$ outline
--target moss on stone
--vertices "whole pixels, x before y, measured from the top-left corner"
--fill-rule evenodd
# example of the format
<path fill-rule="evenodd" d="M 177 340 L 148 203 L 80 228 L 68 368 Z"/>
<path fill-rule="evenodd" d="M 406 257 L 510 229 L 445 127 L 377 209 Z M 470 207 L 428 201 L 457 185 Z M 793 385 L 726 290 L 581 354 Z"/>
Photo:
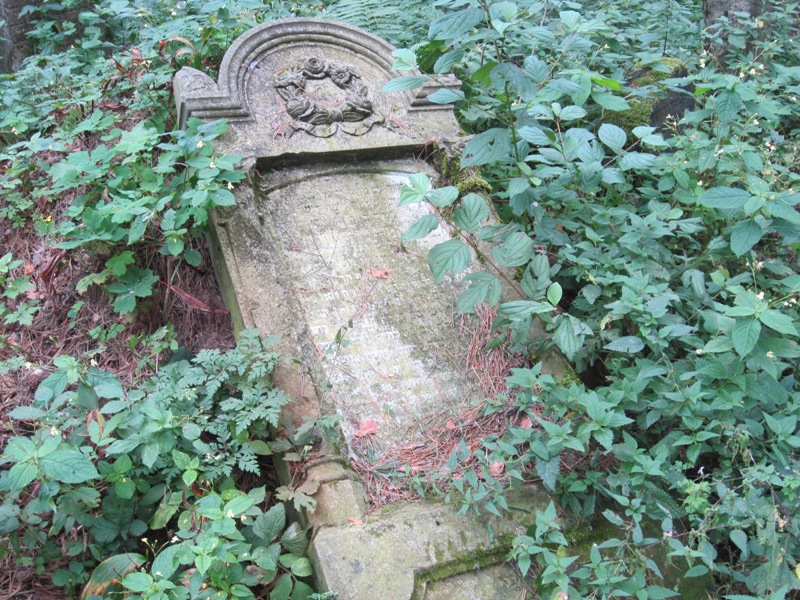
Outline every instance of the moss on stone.
<path fill-rule="evenodd" d="M 661 99 L 658 93 L 650 93 L 647 97 L 633 98 L 629 103 L 632 107 L 628 110 L 615 112 L 609 111 L 605 113 L 604 122 L 620 126 L 631 139 L 633 129 L 640 126 L 647 126 L 651 124 L 650 119 L 654 108 Z M 658 71 L 649 66 L 638 64 L 634 67 L 635 76 L 631 82 L 631 87 L 637 89 L 655 85 L 659 91 L 667 89 L 661 82 L 666 79 L 676 76 L 686 70 L 686 64 L 678 59 L 665 57 L 658 61 L 668 68 L 668 72 Z"/>

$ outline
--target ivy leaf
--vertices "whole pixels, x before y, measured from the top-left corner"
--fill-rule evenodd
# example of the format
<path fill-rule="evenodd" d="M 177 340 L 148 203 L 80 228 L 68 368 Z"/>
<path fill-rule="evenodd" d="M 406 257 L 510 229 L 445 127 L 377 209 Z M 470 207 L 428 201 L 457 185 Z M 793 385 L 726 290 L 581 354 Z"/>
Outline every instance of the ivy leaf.
<path fill-rule="evenodd" d="M 763 231 L 760 225 L 754 219 L 750 219 L 737 223 L 733 228 L 731 232 L 730 246 L 735 255 L 738 257 L 749 251 L 763 236 Z"/>
<path fill-rule="evenodd" d="M 79 451 L 73 450 L 58 450 L 41 459 L 40 467 L 43 473 L 48 477 L 62 483 L 81 483 L 99 478 L 99 474 L 91 461 Z"/>
<path fill-rule="evenodd" d="M 469 282 L 469 286 L 458 299 L 456 307 L 459 314 L 471 313 L 474 312 L 474 307 L 484 301 L 491 306 L 495 306 L 499 302 L 501 295 L 501 288 L 499 280 L 495 275 L 485 272 L 478 272 L 467 275 L 463 280 Z"/>
<path fill-rule="evenodd" d="M 456 226 L 469 233 L 475 233 L 480 229 L 480 225 L 483 220 L 489 217 L 489 210 L 484 199 L 476 193 L 469 193 L 461 199 L 460 205 L 455 211 L 454 218 L 454 222 Z"/>
<path fill-rule="evenodd" d="M 428 81 L 428 77 L 421 75 L 413 75 L 409 76 L 403 76 L 392 79 L 384 85 L 381 91 L 384 92 L 392 92 L 412 90 L 421 86 Z"/>
<path fill-rule="evenodd" d="M 750 354 L 757 342 L 761 331 L 761 325 L 759 321 L 755 319 L 745 319 L 737 322 L 731 333 L 731 338 L 736 352 L 743 358 Z"/>
<path fill-rule="evenodd" d="M 426 236 L 439 225 L 439 218 L 435 215 L 425 215 L 413 223 L 405 233 L 401 237 L 402 240 L 407 241 L 413 241 Z"/>
<path fill-rule="evenodd" d="M 509 130 L 504 128 L 493 128 L 478 134 L 466 144 L 462 155 L 462 159 L 461 163 L 462 167 L 475 166 L 491 163 L 498 162 L 508 157 L 511 151 L 511 136 Z"/>
<path fill-rule="evenodd" d="M 458 240 L 452 239 L 445 242 L 438 244 L 431 249 L 428 256 L 428 264 L 434 276 L 435 282 L 440 282 L 448 270 L 453 276 L 467 269 L 471 262 L 471 255 L 468 247 L 462 242 Z"/>

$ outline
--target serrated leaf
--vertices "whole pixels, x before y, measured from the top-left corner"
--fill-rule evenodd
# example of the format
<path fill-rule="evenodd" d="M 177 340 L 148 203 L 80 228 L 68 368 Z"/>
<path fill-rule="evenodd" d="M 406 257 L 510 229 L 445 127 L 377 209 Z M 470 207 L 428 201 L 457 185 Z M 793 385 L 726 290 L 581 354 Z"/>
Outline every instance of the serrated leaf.
<path fill-rule="evenodd" d="M 91 461 L 84 455 L 78 451 L 72 450 L 58 450 L 42 458 L 40 465 L 42 472 L 48 477 L 62 483 L 71 483 L 69 484 L 81 483 L 99 478 L 99 474 Z"/>
<path fill-rule="evenodd" d="M 498 310 L 498 315 L 506 318 L 512 321 L 522 320 L 535 314 L 540 314 L 552 311 L 553 309 L 550 305 L 539 302 L 527 300 L 504 302 Z"/>
<path fill-rule="evenodd" d="M 717 96 L 715 100 L 714 109 L 721 123 L 727 123 L 731 121 L 735 118 L 742 103 L 742 99 L 739 93 L 734 90 L 723 89 Z"/>
<path fill-rule="evenodd" d="M 790 316 L 773 309 L 767 309 L 759 314 L 759 319 L 761 323 L 774 330 L 787 335 L 796 336 L 797 332 L 794 321 Z"/>
<path fill-rule="evenodd" d="M 731 230 L 730 246 L 735 255 L 738 257 L 749 251 L 755 244 L 759 242 L 763 235 L 763 231 L 760 225 L 754 219 L 750 219 L 737 223 Z"/>
<path fill-rule="evenodd" d="M 489 210 L 485 201 L 479 194 L 471 193 L 463 197 L 455 211 L 453 220 L 456 226 L 469 233 L 476 233 L 480 228 L 482 221 L 489 217 Z"/>
<path fill-rule="evenodd" d="M 43 410 L 30 406 L 19 406 L 8 413 L 8 416 L 16 420 L 35 420 L 40 418 L 46 414 Z"/>
<path fill-rule="evenodd" d="M 421 86 L 428 81 L 428 77 L 421 75 L 412 75 L 408 76 L 403 76 L 395 78 L 386 83 L 381 90 L 383 92 L 394 92 L 412 90 Z"/>
<path fill-rule="evenodd" d="M 614 351 L 632 354 L 640 352 L 644 347 L 644 343 L 641 338 L 634 336 L 625 336 L 617 339 L 610 343 L 605 345 L 604 348 Z"/>
<path fill-rule="evenodd" d="M 449 271 L 452 275 L 456 275 L 468 268 L 471 262 L 471 256 L 469 248 L 462 242 L 456 239 L 452 239 L 445 242 L 438 244 L 431 249 L 428 256 L 428 264 L 434 276 L 434 281 L 438 283 L 443 279 L 445 274 Z"/>
<path fill-rule="evenodd" d="M 615 111 L 623 111 L 628 110 L 631 108 L 629 103 L 623 98 L 606 91 L 593 90 L 591 94 L 593 100 L 605 109 Z"/>
<path fill-rule="evenodd" d="M 748 191 L 736 188 L 724 187 L 715 187 L 705 192 L 697 201 L 706 206 L 722 210 L 737 211 L 743 210 L 745 204 L 751 195 Z"/>
<path fill-rule="evenodd" d="M 300 558 L 293 562 L 290 568 L 293 575 L 297 577 L 305 577 L 310 576 L 313 572 L 311 564 L 308 558 Z"/>
<path fill-rule="evenodd" d="M 428 95 L 427 98 L 430 102 L 437 104 L 449 104 L 459 102 L 465 100 L 465 95 L 463 91 L 459 90 L 453 90 L 446 88 L 442 88 Z"/>
<path fill-rule="evenodd" d="M 530 126 L 525 126 L 518 129 L 517 133 L 526 141 L 532 144 L 540 146 L 548 146 L 555 140 L 555 136 L 551 130 Z"/>
<path fill-rule="evenodd" d="M 621 165 L 625 170 L 632 169 L 648 169 L 654 166 L 657 162 L 657 158 L 654 154 L 635 152 L 628 152 L 621 158 Z"/>
<path fill-rule="evenodd" d="M 34 463 L 25 461 L 12 466 L 8 472 L 8 485 L 11 491 L 21 491 L 34 480 L 38 477 L 39 471 Z"/>
<path fill-rule="evenodd" d="M 429 178 L 423 173 L 409 175 L 409 183 L 401 186 L 399 206 L 416 203 L 424 201 L 431 186 Z"/>
<path fill-rule="evenodd" d="M 598 130 L 598 136 L 602 143 L 618 154 L 622 152 L 627 140 L 627 135 L 623 129 L 615 125 L 608 123 L 603 123 Z"/>
<path fill-rule="evenodd" d="M 559 114 L 559 119 L 563 121 L 568 121 L 580 119 L 586 116 L 587 112 L 582 107 L 572 105 L 562 108 Z"/>
<path fill-rule="evenodd" d="M 283 530 L 286 524 L 285 509 L 284 504 L 276 504 L 265 513 L 259 516 L 256 520 L 253 526 L 253 532 L 260 538 L 269 543 L 275 539 Z"/>
<path fill-rule="evenodd" d="M 413 241 L 424 237 L 439 226 L 439 218 L 435 215 L 425 215 L 413 223 L 405 233 L 401 237 L 402 240 L 407 241 Z"/>
<path fill-rule="evenodd" d="M 437 59 L 434 65 L 434 73 L 439 74 L 449 73 L 454 65 L 458 64 L 464 57 L 464 50 L 450 50 Z"/>
<path fill-rule="evenodd" d="M 443 40 L 454 39 L 464 34 L 483 21 L 484 15 L 483 10 L 479 8 L 468 8 L 460 11 L 448 13 L 434 20 L 430 25 L 428 35 L 430 40 L 435 40 L 439 39 Z"/>
<path fill-rule="evenodd" d="M 484 301 L 491 306 L 495 306 L 499 302 L 501 294 L 501 288 L 500 283 L 496 276 L 490 273 L 482 272 L 476 272 L 468 275 L 463 279 L 471 284 L 462 294 L 459 298 L 456 306 L 459 314 L 470 313 L 474 311 L 474 307 Z"/>
<path fill-rule="evenodd" d="M 453 186 L 446 186 L 448 187 L 434 189 L 428 192 L 427 198 L 430 203 L 439 208 L 444 208 L 455 202 L 459 193 L 457 188 Z"/>
<path fill-rule="evenodd" d="M 534 242 L 528 235 L 522 232 L 516 232 L 509 235 L 501 245 L 492 248 L 492 255 L 497 263 L 501 267 L 513 267 L 520 266 L 527 263 L 532 257 L 534 252 Z"/>
<path fill-rule="evenodd" d="M 511 139 L 510 130 L 503 128 L 493 128 L 478 134 L 466 144 L 462 154 L 462 159 L 461 163 L 462 167 L 473 166 L 477 166 L 490 163 L 498 162 L 509 157 L 511 150 Z"/>
<path fill-rule="evenodd" d="M 737 322 L 731 332 L 731 337 L 734 348 L 739 355 L 743 358 L 750 354 L 754 348 L 758 340 L 761 330 L 761 325 L 759 321 L 755 319 L 745 319 Z"/>

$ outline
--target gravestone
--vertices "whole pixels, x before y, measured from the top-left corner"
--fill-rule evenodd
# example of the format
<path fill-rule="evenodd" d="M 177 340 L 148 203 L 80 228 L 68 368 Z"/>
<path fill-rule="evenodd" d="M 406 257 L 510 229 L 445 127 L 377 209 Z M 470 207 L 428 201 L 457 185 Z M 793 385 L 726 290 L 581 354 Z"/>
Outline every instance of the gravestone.
<path fill-rule="evenodd" d="M 381 93 L 385 83 L 395 77 L 391 44 L 350 26 L 322 20 L 294 19 L 272 22 L 253 29 L 234 42 L 222 61 L 218 83 L 195 69 L 183 68 L 174 79 L 180 120 L 228 118 L 229 130 L 217 145 L 220 151 L 244 155 L 249 179 L 235 190 L 237 205 L 214 212 L 210 236 L 217 270 L 236 329 L 251 327 L 282 335 L 282 352 L 300 359 L 277 370 L 275 383 L 294 396 L 294 415 L 339 415 L 343 442 L 331 445 L 306 471 L 317 502 L 310 553 L 319 587 L 336 591 L 339 599 L 410 598 L 517 598 L 523 584 L 503 562 L 514 525 L 497 519 L 491 536 L 485 522 L 458 515 L 451 506 L 424 503 L 399 505 L 368 516 L 363 484 L 347 464 L 352 459 L 371 461 L 400 444 L 423 443 L 426 420 L 467 405 L 482 393 L 465 360 L 469 338 L 454 324 L 454 303 L 463 286 L 453 278 L 434 284 L 426 259 L 428 249 L 452 236 L 443 225 L 422 241 L 401 245 L 400 236 L 409 225 L 433 209 L 423 203 L 398 207 L 401 188 L 411 174 L 423 172 L 434 182 L 439 174 L 424 158 L 434 142 L 457 141 L 460 131 L 450 108 L 431 103 L 426 96 L 440 87 L 459 84 L 447 78 L 414 92 Z M 528 506 L 527 521 L 547 499 L 539 492 L 524 494 L 516 506 Z"/>

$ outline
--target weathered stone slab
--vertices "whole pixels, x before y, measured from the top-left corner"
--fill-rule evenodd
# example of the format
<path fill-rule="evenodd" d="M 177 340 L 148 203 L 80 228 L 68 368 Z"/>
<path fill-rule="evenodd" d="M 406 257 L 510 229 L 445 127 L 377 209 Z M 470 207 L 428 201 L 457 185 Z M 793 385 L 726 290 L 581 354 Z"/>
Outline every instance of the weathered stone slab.
<path fill-rule="evenodd" d="M 218 82 L 188 67 L 176 76 L 175 89 L 182 124 L 189 118 L 229 118 L 229 131 L 220 141 L 221 150 L 244 155 L 249 180 L 236 190 L 237 206 L 215 211 L 210 235 L 217 270 L 236 328 L 249 327 L 283 335 L 282 352 L 300 359 L 276 372 L 276 383 L 295 397 L 294 415 L 341 415 L 342 444 L 307 470 L 316 488 L 317 513 L 307 516 L 315 525 L 311 553 L 320 586 L 337 590 L 340 599 L 473 597 L 514 598 L 522 586 L 509 569 L 482 570 L 502 563 L 511 526 L 500 521 L 491 537 L 484 522 L 456 514 L 452 507 L 441 505 L 407 506 L 368 517 L 364 486 L 343 463 L 348 455 L 373 463 L 388 447 L 423 441 L 425 419 L 457 411 L 481 393 L 465 362 L 468 340 L 454 324 L 454 306 L 462 285 L 451 279 L 435 284 L 427 264 L 428 249 L 453 235 L 444 225 L 423 240 L 402 245 L 399 238 L 411 223 L 434 210 L 426 204 L 399 206 L 400 189 L 411 174 L 423 172 L 435 181 L 436 169 L 418 158 L 432 140 L 452 140 L 460 131 L 450 109 L 426 101 L 434 86 L 420 92 L 380 93 L 381 88 L 397 74 L 390 72 L 392 46 L 348 25 L 301 18 L 266 24 L 243 35 L 225 54 Z M 528 493 L 529 521 L 545 496 Z"/>

